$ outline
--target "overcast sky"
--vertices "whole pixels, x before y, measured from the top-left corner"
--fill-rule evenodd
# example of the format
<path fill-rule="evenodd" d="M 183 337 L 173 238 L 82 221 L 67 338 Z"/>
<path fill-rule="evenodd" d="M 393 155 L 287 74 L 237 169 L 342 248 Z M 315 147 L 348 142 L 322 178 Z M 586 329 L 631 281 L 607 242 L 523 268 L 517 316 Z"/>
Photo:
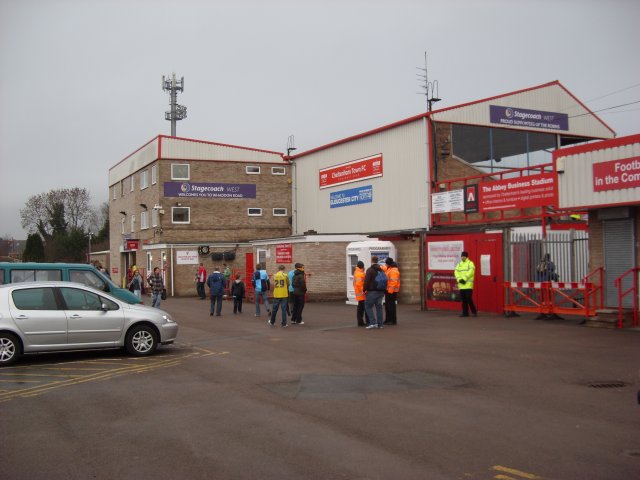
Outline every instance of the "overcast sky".
<path fill-rule="evenodd" d="M 96 207 L 108 198 L 108 169 L 160 133 L 170 135 L 170 123 L 164 119 L 170 96 L 161 90 L 161 78 L 174 72 L 185 79 L 185 88 L 177 102 L 188 107 L 188 118 L 178 123 L 177 136 L 284 152 L 291 134 L 299 152 L 427 111 L 416 75 L 427 51 L 429 79 L 438 81 L 440 101 L 435 107 L 443 108 L 557 80 L 601 117 L 619 136 L 640 133 L 640 0 L 424 0 L 312 1 L 120 0 L 0 0 L 0 236 L 27 237 L 20 226 L 19 211 L 30 196 L 65 187 L 87 187 Z"/>

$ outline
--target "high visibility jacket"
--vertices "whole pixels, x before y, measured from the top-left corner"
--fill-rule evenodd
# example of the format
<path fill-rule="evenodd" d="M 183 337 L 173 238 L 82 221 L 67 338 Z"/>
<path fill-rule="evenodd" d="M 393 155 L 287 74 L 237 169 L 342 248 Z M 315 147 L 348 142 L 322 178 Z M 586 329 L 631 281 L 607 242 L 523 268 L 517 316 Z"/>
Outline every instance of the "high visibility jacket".
<path fill-rule="evenodd" d="M 388 279 L 387 286 L 387 293 L 391 294 L 399 292 L 400 288 L 400 273 L 398 267 L 394 265 L 390 265 L 385 271 L 385 273 Z"/>
<path fill-rule="evenodd" d="M 364 285 L 365 273 L 363 268 L 356 267 L 354 273 L 354 277 L 353 284 L 357 301 L 362 301 L 366 299 L 366 296 L 364 292 Z"/>
<path fill-rule="evenodd" d="M 454 274 L 458 284 L 458 289 L 473 289 L 475 270 L 475 266 L 473 262 L 467 258 L 467 259 L 458 263 L 455 268 Z M 464 284 L 460 283 L 460 280 L 464 280 L 466 282 Z"/>

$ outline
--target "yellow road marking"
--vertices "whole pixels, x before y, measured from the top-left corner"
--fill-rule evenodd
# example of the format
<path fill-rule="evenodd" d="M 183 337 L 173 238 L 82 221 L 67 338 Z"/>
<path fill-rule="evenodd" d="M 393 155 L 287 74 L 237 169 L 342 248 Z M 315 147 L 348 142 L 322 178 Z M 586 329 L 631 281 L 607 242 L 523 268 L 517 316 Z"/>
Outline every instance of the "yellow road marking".
<path fill-rule="evenodd" d="M 506 473 L 530 480 L 535 480 L 543 478 L 530 473 L 529 473 L 510 468 L 498 465 L 492 467 L 492 469 L 498 471 Z M 495 478 L 509 479 L 512 477 L 497 475 L 496 474 Z"/>
<path fill-rule="evenodd" d="M 150 357 L 130 358 L 128 362 L 114 362 L 104 361 L 105 364 L 119 365 L 119 368 L 82 368 L 54 367 L 58 364 L 48 364 L 43 370 L 66 371 L 78 371 L 95 372 L 88 374 L 63 374 L 59 375 L 43 373 L 24 373 L 20 372 L 14 373 L 7 372 L 0 375 L 23 377 L 27 376 L 38 377 L 64 378 L 66 380 L 60 380 L 44 383 L 36 380 L 28 381 L 30 383 L 38 383 L 39 385 L 16 390 L 0 390 L 0 403 L 17 398 L 34 397 L 62 387 L 72 386 L 94 381 L 102 381 L 129 374 L 143 373 L 155 369 L 172 367 L 178 365 L 185 359 L 197 357 L 229 355 L 227 351 L 218 352 L 197 347 L 191 347 L 194 351 L 184 354 L 168 354 L 161 357 Z M 101 364 L 102 360 L 86 360 L 74 362 L 79 364 L 96 363 Z M 5 382 L 27 382 L 15 379 L 9 379 Z M 31 367 L 20 367 L 16 369 L 24 370 Z"/>

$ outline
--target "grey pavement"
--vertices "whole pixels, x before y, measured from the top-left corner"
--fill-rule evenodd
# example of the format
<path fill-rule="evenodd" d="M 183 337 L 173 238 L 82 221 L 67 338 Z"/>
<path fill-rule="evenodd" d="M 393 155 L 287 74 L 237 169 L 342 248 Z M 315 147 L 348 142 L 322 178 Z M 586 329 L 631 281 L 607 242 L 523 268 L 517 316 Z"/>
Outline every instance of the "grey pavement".
<path fill-rule="evenodd" d="M 225 302 L 222 317 L 209 317 L 209 302 L 191 298 L 170 298 L 161 305 L 175 316 L 181 325 L 177 345 L 164 347 L 150 360 L 157 363 L 133 374 L 123 373 L 95 382 L 80 383 L 37 396 L 2 402 L 0 461 L 6 478 L 396 479 L 640 479 L 640 407 L 637 403 L 640 367 L 640 331 L 585 328 L 577 317 L 551 321 L 535 320 L 533 316 L 510 318 L 482 313 L 476 318 L 458 318 L 457 312 L 421 311 L 418 306 L 398 305 L 399 325 L 373 331 L 356 327 L 355 307 L 339 303 L 307 303 L 303 315 L 305 325 L 269 328 L 266 316 L 254 317 L 254 305 L 245 304 L 243 315 L 232 315 L 232 302 Z M 40 368 L 52 359 L 28 359 L 25 367 Z M 79 359 L 66 355 L 55 363 L 68 367 Z M 127 359 L 118 352 L 105 357 L 117 362 Z M 90 361 L 105 361 L 102 353 L 89 355 Z"/>

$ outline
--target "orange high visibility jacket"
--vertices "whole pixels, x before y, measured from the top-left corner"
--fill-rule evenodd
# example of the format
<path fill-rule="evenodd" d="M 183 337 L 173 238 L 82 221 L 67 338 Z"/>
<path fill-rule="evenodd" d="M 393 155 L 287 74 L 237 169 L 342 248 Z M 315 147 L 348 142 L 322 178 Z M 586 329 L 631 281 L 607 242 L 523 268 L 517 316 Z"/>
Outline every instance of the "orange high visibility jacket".
<path fill-rule="evenodd" d="M 387 293 L 391 294 L 399 292 L 400 288 L 400 273 L 398 267 L 394 265 L 392 266 L 388 266 L 385 272 L 387 276 L 388 280 L 387 285 Z"/>
<path fill-rule="evenodd" d="M 357 301 L 362 301 L 366 299 L 366 295 L 364 293 L 364 284 L 365 274 L 364 269 L 358 268 L 360 267 L 355 267 L 353 284 Z"/>

